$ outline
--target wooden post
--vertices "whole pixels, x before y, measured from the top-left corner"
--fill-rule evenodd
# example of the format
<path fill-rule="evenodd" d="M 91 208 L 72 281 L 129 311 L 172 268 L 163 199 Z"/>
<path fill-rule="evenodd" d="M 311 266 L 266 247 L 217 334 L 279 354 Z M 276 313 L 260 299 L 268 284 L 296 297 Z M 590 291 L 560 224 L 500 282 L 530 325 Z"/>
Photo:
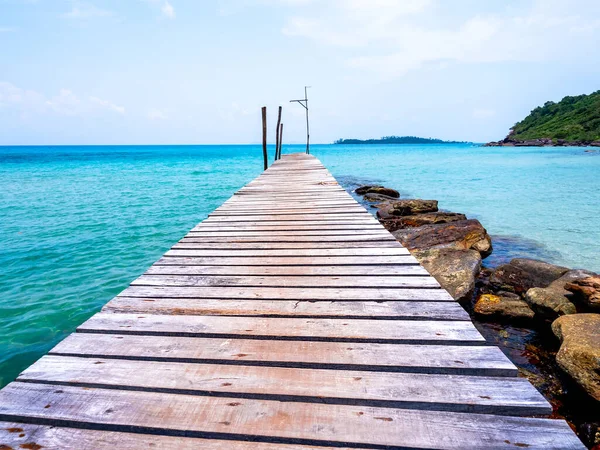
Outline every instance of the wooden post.
<path fill-rule="evenodd" d="M 275 156 L 275 160 L 279 160 L 279 136 L 280 132 L 279 127 L 280 129 L 282 110 L 282 106 L 279 106 L 278 113 L 278 117 L 276 131 L 276 141 Z"/>
<path fill-rule="evenodd" d="M 282 140 L 283 134 L 283 123 L 281 123 L 279 133 L 280 133 L 279 138 L 279 144 L 278 159 L 281 159 Z"/>
<path fill-rule="evenodd" d="M 268 166 L 267 142 L 267 120 L 266 116 L 267 112 L 267 108 L 266 107 L 262 107 L 262 140 L 263 150 L 264 166 L 264 170 L 267 170 Z"/>

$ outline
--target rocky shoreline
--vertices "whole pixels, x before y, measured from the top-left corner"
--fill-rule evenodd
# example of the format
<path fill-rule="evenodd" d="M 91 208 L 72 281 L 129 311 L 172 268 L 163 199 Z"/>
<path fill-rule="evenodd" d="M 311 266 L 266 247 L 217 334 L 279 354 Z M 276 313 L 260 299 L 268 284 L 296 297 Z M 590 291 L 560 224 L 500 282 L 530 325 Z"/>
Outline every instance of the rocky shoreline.
<path fill-rule="evenodd" d="M 485 337 L 500 346 L 520 369 L 521 375 L 526 376 L 553 403 L 555 416 L 566 418 L 588 448 L 600 450 L 600 277 L 595 272 L 558 266 L 534 259 L 516 258 L 495 268 L 486 267 L 484 260 L 493 252 L 493 240 L 479 221 L 460 213 L 440 211 L 437 200 L 405 199 L 394 189 L 376 185 L 366 185 L 355 190 L 365 203 L 376 210 L 376 217 L 419 261 L 457 301 L 461 302 Z"/>
<path fill-rule="evenodd" d="M 509 137 L 502 140 L 489 142 L 483 145 L 485 147 L 600 147 L 600 141 L 569 141 L 562 139 L 558 139 L 542 138 L 526 140 L 516 140 Z"/>

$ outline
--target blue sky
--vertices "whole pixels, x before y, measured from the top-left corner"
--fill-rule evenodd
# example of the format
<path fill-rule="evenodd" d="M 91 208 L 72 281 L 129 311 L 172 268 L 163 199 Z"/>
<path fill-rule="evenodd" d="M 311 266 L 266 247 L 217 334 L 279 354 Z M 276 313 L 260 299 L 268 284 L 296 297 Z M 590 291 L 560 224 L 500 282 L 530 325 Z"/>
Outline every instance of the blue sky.
<path fill-rule="evenodd" d="M 303 109 L 287 100 L 302 97 L 304 84 L 310 85 L 312 140 L 326 144 L 340 137 L 367 138 L 395 134 L 481 142 L 504 137 L 510 127 L 538 104 L 600 89 L 600 1 L 594 0 L 279 0 L 0 0 L 0 144 L 161 144 L 254 143 L 260 141 L 260 106 L 269 106 L 269 126 L 273 129 L 277 105 L 284 105 L 285 142 L 304 141 Z"/>

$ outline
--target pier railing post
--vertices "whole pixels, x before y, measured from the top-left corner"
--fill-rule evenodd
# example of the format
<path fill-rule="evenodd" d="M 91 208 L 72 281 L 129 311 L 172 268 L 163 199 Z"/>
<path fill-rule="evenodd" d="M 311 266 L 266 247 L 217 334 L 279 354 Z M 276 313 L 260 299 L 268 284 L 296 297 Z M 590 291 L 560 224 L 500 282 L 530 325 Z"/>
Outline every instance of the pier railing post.
<path fill-rule="evenodd" d="M 282 106 L 279 106 L 278 113 L 278 117 L 276 129 L 276 139 L 275 156 L 275 160 L 278 160 L 280 157 L 279 153 L 280 137 L 280 128 L 282 112 Z"/>
<path fill-rule="evenodd" d="M 279 128 L 279 146 L 278 155 L 278 159 L 281 159 L 282 142 L 283 136 L 283 123 L 281 123 Z"/>
<path fill-rule="evenodd" d="M 267 170 L 268 166 L 267 142 L 267 119 L 266 115 L 267 113 L 267 109 L 266 107 L 262 107 L 262 140 L 263 152 L 264 166 L 264 170 Z"/>

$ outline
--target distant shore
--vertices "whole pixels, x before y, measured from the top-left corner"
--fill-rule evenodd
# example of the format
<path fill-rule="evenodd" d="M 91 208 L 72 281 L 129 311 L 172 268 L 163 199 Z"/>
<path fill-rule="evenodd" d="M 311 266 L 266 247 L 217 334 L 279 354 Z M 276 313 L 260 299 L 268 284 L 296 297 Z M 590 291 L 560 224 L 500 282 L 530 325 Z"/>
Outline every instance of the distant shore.
<path fill-rule="evenodd" d="M 559 139 L 554 140 L 549 138 L 543 138 L 528 140 L 517 140 L 509 138 L 506 138 L 500 141 L 494 141 L 484 144 L 485 147 L 600 147 L 600 141 L 570 141 Z"/>

